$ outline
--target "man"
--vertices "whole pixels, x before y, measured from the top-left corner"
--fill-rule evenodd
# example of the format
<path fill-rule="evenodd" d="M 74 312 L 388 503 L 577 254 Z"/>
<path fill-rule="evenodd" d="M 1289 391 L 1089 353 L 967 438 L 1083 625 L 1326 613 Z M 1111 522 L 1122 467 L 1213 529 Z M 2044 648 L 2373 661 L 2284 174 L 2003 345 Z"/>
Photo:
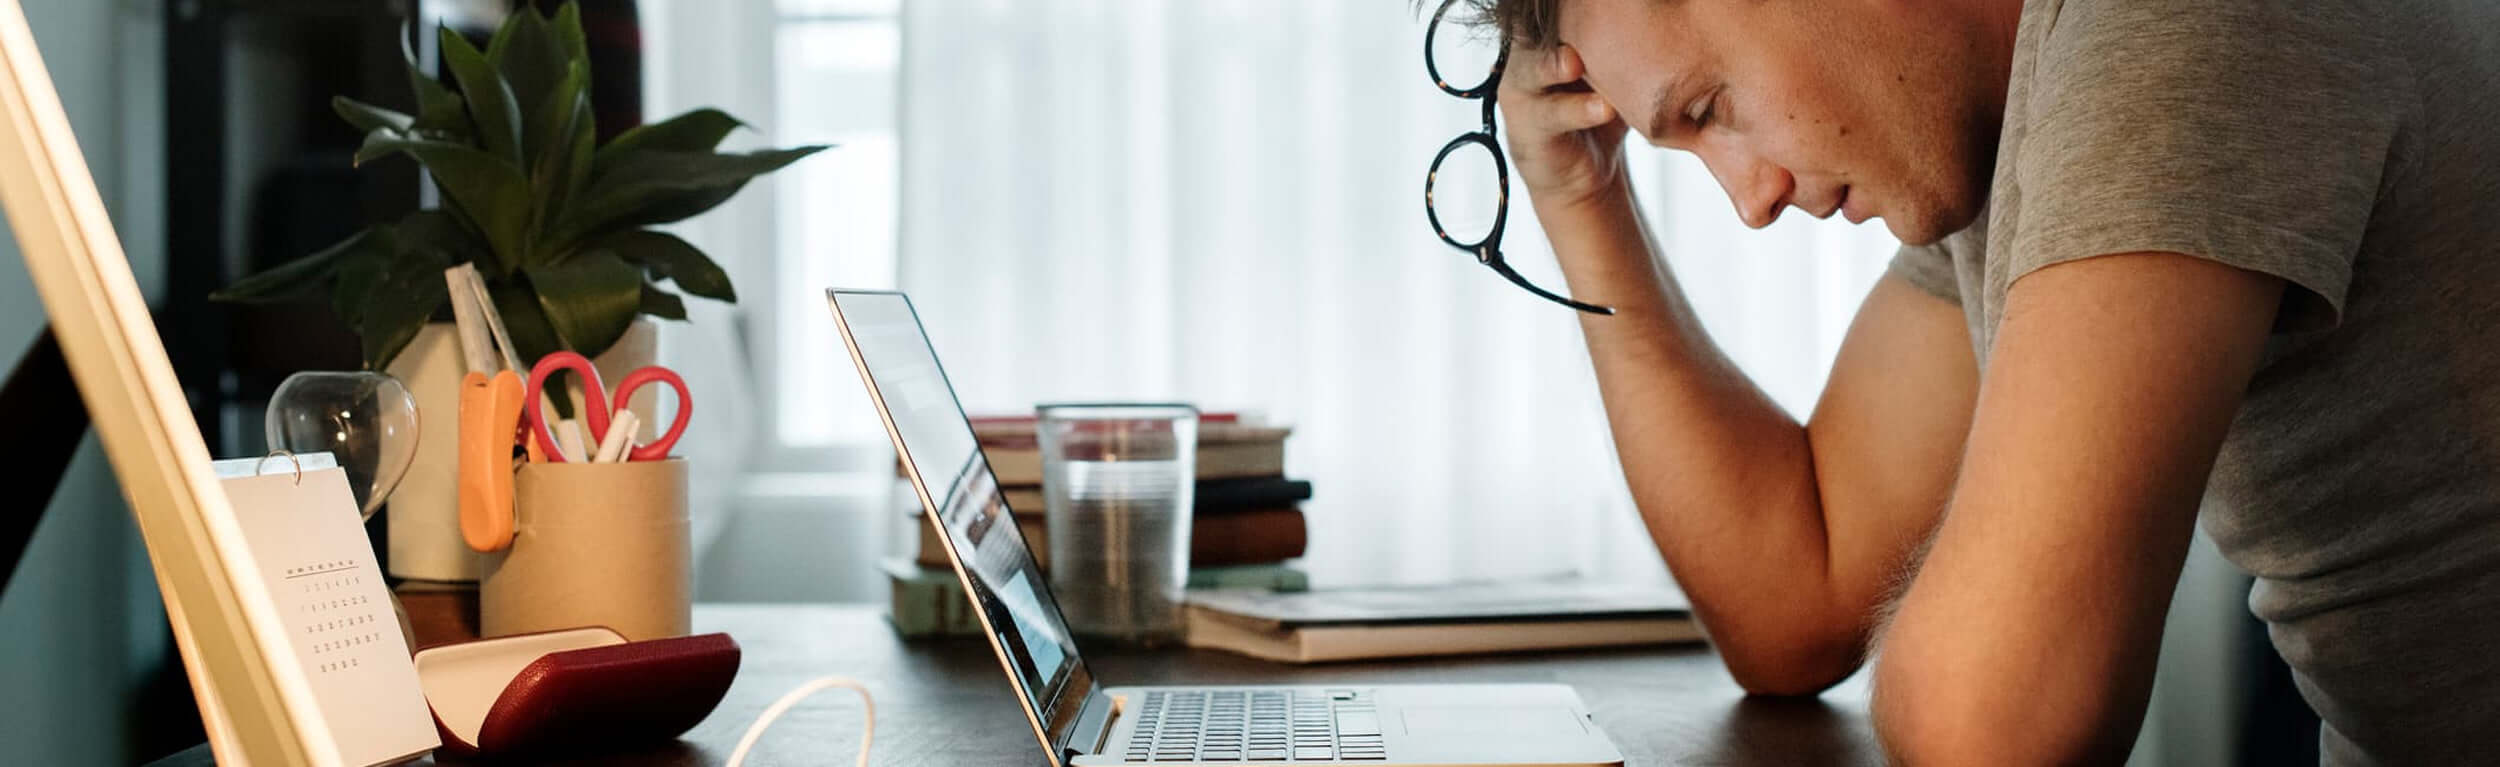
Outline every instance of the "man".
<path fill-rule="evenodd" d="M 1620 454 L 1644 520 L 1737 681 L 1758 694 L 1814 694 L 1875 657 L 1875 720 L 1886 748 L 1908 763 L 2039 764 L 2121 760 L 2143 716 L 2167 603 L 2196 520 L 2257 583 L 2249 599 L 2322 720 L 2327 763 L 2500 763 L 2500 338 L 2500 55 L 2500 6 L 2476 0 L 2029 0 L 1473 0 L 1514 46 L 1499 95 L 1514 163 L 1577 298 L 1621 312 L 1582 320 Z M 1906 245 L 1859 310 L 1811 419 L 1797 424 L 1711 345 L 1643 228 L 1618 150 L 1626 133 L 1699 155 L 1753 227 L 1794 206 L 1815 217 L 1880 218 Z"/>

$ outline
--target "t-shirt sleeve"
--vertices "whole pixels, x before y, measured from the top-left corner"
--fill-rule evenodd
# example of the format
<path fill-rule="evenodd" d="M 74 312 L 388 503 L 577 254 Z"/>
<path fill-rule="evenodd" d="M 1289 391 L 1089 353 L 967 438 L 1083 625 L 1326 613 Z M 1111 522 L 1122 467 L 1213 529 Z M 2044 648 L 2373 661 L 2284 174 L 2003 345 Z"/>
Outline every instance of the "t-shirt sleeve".
<path fill-rule="evenodd" d="M 2293 285 L 2276 319 L 2279 330 L 2315 330 L 2340 323 L 2354 261 L 2388 167 L 2398 126 L 2418 110 L 2406 66 L 2363 14 L 2370 4 L 2263 0 L 2067 0 L 2040 47 L 2014 176 L 2024 199 L 2006 255 L 2009 282 L 2051 264 L 2102 255 L 2147 251 L 2175 252 L 2281 277 Z"/>
<path fill-rule="evenodd" d="M 1956 304 L 1962 302 L 1952 255 L 1943 242 L 1926 245 L 1903 245 L 1897 251 L 1888 268 L 1889 273 L 1900 278 L 1922 291 Z"/>

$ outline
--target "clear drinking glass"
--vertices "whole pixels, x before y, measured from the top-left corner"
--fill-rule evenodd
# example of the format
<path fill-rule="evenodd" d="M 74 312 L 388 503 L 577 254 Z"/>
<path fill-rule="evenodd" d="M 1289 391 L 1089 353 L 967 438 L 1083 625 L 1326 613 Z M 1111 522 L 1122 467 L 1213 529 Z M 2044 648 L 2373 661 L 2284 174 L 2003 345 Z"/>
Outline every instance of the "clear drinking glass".
<path fill-rule="evenodd" d="M 1038 407 L 1038 439 L 1042 457 L 1049 578 L 1072 632 L 1128 644 L 1153 645 L 1179 640 L 1183 624 L 1181 606 L 1187 575 L 1198 413 L 1192 406 L 1175 404 L 1057 404 Z"/>

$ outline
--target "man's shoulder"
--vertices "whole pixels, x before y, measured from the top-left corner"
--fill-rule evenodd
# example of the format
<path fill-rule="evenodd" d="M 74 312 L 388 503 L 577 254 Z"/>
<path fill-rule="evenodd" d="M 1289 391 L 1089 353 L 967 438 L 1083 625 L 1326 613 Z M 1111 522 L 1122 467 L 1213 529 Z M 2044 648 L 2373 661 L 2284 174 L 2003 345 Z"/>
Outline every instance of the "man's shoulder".
<path fill-rule="evenodd" d="M 2024 5 L 2022 25 L 2028 31 L 2017 39 L 2017 56 L 2034 59 L 2041 75 L 2051 75 L 2076 66 L 2128 68 L 2190 62 L 2221 62 L 2236 56 L 2264 57 L 2294 52 L 2309 58 L 2394 60 L 2394 43 L 2437 13 L 2415 2 L 2361 3 L 2339 0 L 2031 0 Z"/>

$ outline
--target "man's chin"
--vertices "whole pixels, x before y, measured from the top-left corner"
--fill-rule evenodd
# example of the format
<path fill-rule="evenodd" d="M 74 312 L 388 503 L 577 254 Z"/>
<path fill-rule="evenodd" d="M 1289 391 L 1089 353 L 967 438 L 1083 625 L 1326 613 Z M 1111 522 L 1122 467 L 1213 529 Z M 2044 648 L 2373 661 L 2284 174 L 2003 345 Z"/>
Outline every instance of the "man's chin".
<path fill-rule="evenodd" d="M 1887 228 L 1895 238 L 1905 245 L 1914 246 L 1931 245 L 1970 226 L 1977 218 L 1979 210 L 1968 211 L 1928 212 L 1881 216 Z"/>
<path fill-rule="evenodd" d="M 1902 217 L 1885 216 L 1883 219 L 1888 230 L 1903 246 L 1922 246 L 1931 245 L 1941 240 L 1944 235 L 1935 233 L 1921 227 L 1916 227 L 1915 222 Z"/>

